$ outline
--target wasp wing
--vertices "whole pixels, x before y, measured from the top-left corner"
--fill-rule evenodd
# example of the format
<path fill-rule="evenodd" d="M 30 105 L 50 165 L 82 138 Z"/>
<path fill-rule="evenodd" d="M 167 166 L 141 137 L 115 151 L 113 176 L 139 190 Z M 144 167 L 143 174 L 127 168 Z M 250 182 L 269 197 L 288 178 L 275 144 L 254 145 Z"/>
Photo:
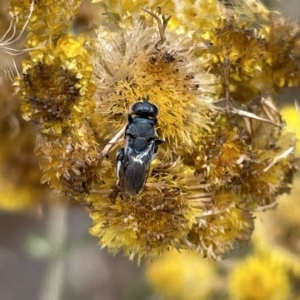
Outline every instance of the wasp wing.
<path fill-rule="evenodd" d="M 120 169 L 120 177 L 124 177 L 122 179 L 123 183 L 120 183 L 121 190 L 126 191 L 126 193 L 132 196 L 138 194 L 144 185 L 149 174 L 150 166 L 152 160 L 155 154 L 155 142 L 151 141 L 148 146 L 143 152 L 137 153 L 130 148 L 127 148 L 125 152 L 123 167 L 123 170 Z"/>

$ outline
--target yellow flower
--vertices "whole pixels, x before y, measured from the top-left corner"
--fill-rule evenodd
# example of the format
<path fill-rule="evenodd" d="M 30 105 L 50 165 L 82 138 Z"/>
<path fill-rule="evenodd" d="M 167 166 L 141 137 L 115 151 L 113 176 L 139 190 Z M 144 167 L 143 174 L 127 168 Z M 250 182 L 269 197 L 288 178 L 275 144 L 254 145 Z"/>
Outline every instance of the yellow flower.
<path fill-rule="evenodd" d="M 43 194 L 42 188 L 37 188 L 38 182 L 36 182 L 36 186 L 32 185 L 31 187 L 29 179 L 25 181 L 26 184 L 22 184 L 18 183 L 16 184 L 6 178 L 1 174 L 0 177 L 0 210 L 10 211 L 14 212 L 27 210 L 33 208 L 41 202 Z"/>
<path fill-rule="evenodd" d="M 39 124 L 41 135 L 37 140 L 36 153 L 40 158 L 40 164 L 43 170 L 42 182 L 49 182 L 53 188 L 62 189 L 62 184 L 66 185 L 67 193 L 72 195 L 75 191 L 79 194 L 88 189 L 91 183 L 91 177 L 96 176 L 86 171 L 96 161 L 97 151 L 97 144 L 92 131 L 88 124 L 88 120 L 95 107 L 92 97 L 95 87 L 91 79 L 92 73 L 92 66 L 90 62 L 90 52 L 84 48 L 84 41 L 80 36 L 76 39 L 66 34 L 61 36 L 57 41 L 46 45 L 41 49 L 30 51 L 31 59 L 23 61 L 23 74 L 15 80 L 14 84 L 21 103 L 21 107 L 24 119 Z M 42 44 L 37 41 L 39 37 L 32 35 L 27 43 Z"/>
<path fill-rule="evenodd" d="M 41 124 L 44 130 L 58 135 L 65 128 L 72 126 L 72 122 L 78 118 L 83 119 L 92 112 L 94 108 L 94 104 L 90 99 L 92 96 L 95 88 L 91 81 L 92 67 L 89 63 L 89 54 L 87 50 L 83 49 L 83 41 L 80 37 L 77 40 L 69 35 L 62 35 L 55 43 L 47 45 L 41 49 L 30 51 L 31 59 L 23 61 L 23 77 L 16 80 L 15 84 L 22 106 L 23 115 L 26 120 Z M 34 41 L 36 37 L 31 36 Z"/>
<path fill-rule="evenodd" d="M 13 0 L 11 2 L 11 13 L 16 22 L 20 28 L 26 23 L 29 16 L 30 19 L 26 29 L 29 32 L 31 32 L 40 36 L 46 36 L 59 35 L 65 30 L 69 28 L 74 17 L 78 11 L 79 7 L 83 0 L 70 0 L 66 1 L 62 0 L 45 0 L 41 1 L 27 0 L 23 1 Z"/>
<path fill-rule="evenodd" d="M 300 274 L 300 261 L 298 240 L 299 242 L 300 218 L 299 210 L 300 200 L 299 196 L 300 190 L 300 179 L 298 175 L 294 181 L 292 189 L 290 194 L 284 194 L 278 198 L 279 207 L 274 211 L 265 212 L 264 214 L 260 213 L 256 221 L 256 229 L 254 233 L 253 239 L 255 247 L 261 252 L 270 256 L 271 259 L 276 261 L 284 267 L 292 271 L 299 276 Z"/>
<path fill-rule="evenodd" d="M 299 74 L 300 70 L 297 61 L 299 61 L 299 33 L 300 27 L 277 14 L 269 11 L 258 1 L 252 1 L 232 1 L 233 10 L 224 7 L 220 4 L 213 14 L 207 8 L 200 16 L 205 19 L 208 13 L 208 19 L 212 16 L 213 20 L 210 22 L 213 26 L 208 25 L 204 27 L 195 25 L 194 18 L 185 18 L 185 24 L 187 32 L 192 32 L 194 39 L 198 42 L 202 42 L 203 46 L 199 48 L 199 56 L 207 61 L 207 68 L 211 70 L 214 74 L 220 74 L 223 80 L 228 80 L 232 99 L 238 102 L 243 103 L 250 101 L 260 93 L 268 93 L 276 91 L 285 86 L 299 86 Z M 214 6 L 219 1 L 212 1 Z M 200 2 L 207 3 L 207 1 L 201 1 Z M 201 34 L 197 34 L 200 30 Z"/>
<path fill-rule="evenodd" d="M 267 256 L 259 256 L 255 255 L 249 257 L 244 261 L 236 265 L 229 275 L 229 293 L 232 299 L 237 300 L 280 300 L 287 299 L 290 289 L 288 275 L 285 269 L 279 264 L 266 255 Z"/>
<path fill-rule="evenodd" d="M 194 39 L 201 39 L 201 37 L 217 26 L 219 23 L 219 19 L 221 15 L 222 6 L 217 1 L 203 0 L 194 1 L 188 0 L 179 1 L 181 0 L 174 0 L 175 11 L 174 14 L 182 26 L 186 27 L 186 31 L 192 31 Z M 173 12 L 169 12 L 170 15 Z"/>
<path fill-rule="evenodd" d="M 202 212 L 202 216 L 200 215 L 197 223 L 193 227 L 189 233 L 188 238 L 190 243 L 197 246 L 204 254 L 215 259 L 219 259 L 233 247 L 233 241 L 237 240 L 239 242 L 243 243 L 249 240 L 254 228 L 253 219 L 251 212 L 239 208 L 238 204 L 241 198 L 230 191 L 226 190 L 217 192 L 214 198 L 214 203 L 208 203 L 206 208 L 211 208 Z"/>
<path fill-rule="evenodd" d="M 214 262 L 203 259 L 198 253 L 189 253 L 186 251 L 178 252 L 174 250 L 173 251 L 165 253 L 161 258 L 147 264 L 146 273 L 146 277 L 157 293 L 168 299 L 185 300 L 195 300 L 208 299 L 209 295 L 218 288 L 216 272 Z"/>
<path fill-rule="evenodd" d="M 21 119 L 18 105 L 16 97 L 12 96 L 13 91 L 10 80 L 3 80 L 3 84 L 0 87 L 0 105 L 1 109 L 0 120 L 0 138 L 1 142 L 0 153 L 0 210 L 19 211 L 30 209 L 40 203 L 46 188 L 40 184 L 41 173 L 38 167 L 38 161 L 33 155 L 36 132 L 34 127 Z"/>

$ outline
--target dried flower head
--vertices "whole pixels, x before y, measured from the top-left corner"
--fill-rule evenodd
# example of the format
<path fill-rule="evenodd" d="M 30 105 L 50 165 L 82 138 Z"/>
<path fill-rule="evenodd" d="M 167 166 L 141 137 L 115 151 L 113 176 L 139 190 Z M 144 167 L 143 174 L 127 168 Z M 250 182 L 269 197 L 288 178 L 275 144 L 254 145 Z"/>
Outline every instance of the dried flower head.
<path fill-rule="evenodd" d="M 251 101 L 258 93 L 273 93 L 285 86 L 299 86 L 299 80 L 299 45 L 300 41 L 299 26 L 284 18 L 277 13 L 269 11 L 258 1 L 249 0 L 243 1 L 234 0 L 229 2 L 228 8 L 218 1 L 209 2 L 205 1 L 196 1 L 192 4 L 184 0 L 181 5 L 176 6 L 175 15 L 179 15 L 186 32 L 190 33 L 195 41 L 205 43 L 208 47 L 199 49 L 198 55 L 203 59 L 207 59 L 207 66 L 214 74 L 218 74 L 222 77 L 228 77 L 228 87 L 234 100 L 241 103 Z"/>
<path fill-rule="evenodd" d="M 208 111 L 213 101 L 215 78 L 201 71 L 201 63 L 191 54 L 192 46 L 185 42 L 183 37 L 169 36 L 171 46 L 165 45 L 158 46 L 159 40 L 156 26 L 151 21 L 147 27 L 137 20 L 132 29 L 124 29 L 124 37 L 113 41 L 110 33 L 100 32 L 96 50 L 97 61 L 95 63 L 96 78 L 100 79 L 97 85 L 99 98 L 97 110 L 95 116 L 95 124 L 98 128 L 99 136 L 103 138 L 103 145 L 107 144 L 122 128 L 126 121 L 125 117 L 129 110 L 130 106 L 138 100 L 139 96 L 148 95 L 152 102 L 158 105 L 160 112 L 158 135 L 164 137 L 167 145 L 158 154 L 155 167 L 143 192 L 135 198 L 124 201 L 119 193 L 113 201 L 107 196 L 92 195 L 88 198 L 92 204 L 92 211 L 91 215 L 95 222 L 92 233 L 100 237 L 102 245 L 106 245 L 113 250 L 123 247 L 128 255 L 132 257 L 136 254 L 154 256 L 171 246 L 183 243 L 199 212 L 197 207 L 191 207 L 185 197 L 189 195 L 193 197 L 193 190 L 189 191 L 185 187 L 188 180 L 194 181 L 196 190 L 201 188 L 194 176 L 194 170 L 182 163 L 180 155 L 193 150 L 192 132 L 202 131 L 207 119 L 204 112 Z M 115 185 L 114 163 L 115 149 L 112 149 L 110 157 L 110 169 L 103 177 L 106 184 L 102 189 Z M 179 48 L 182 44 L 186 48 Z M 202 101 L 197 100 L 198 96 Z M 198 114 L 202 110 L 203 114 Z M 99 118 L 102 122 L 98 123 Z"/>
<path fill-rule="evenodd" d="M 52 187 L 61 190 L 64 185 L 69 192 L 75 191 L 80 194 L 87 189 L 87 182 L 92 175 L 86 171 L 92 163 L 91 156 L 94 161 L 98 152 L 96 148 L 97 143 L 87 121 L 94 109 L 95 104 L 92 98 L 95 88 L 91 80 L 92 66 L 89 62 L 90 53 L 83 46 L 84 41 L 80 36 L 76 39 L 66 34 L 61 36 L 57 41 L 47 45 L 41 49 L 35 49 L 30 52 L 31 59 L 23 61 L 23 74 L 15 82 L 16 91 L 19 97 L 24 118 L 39 125 L 41 134 L 37 140 L 36 152 L 40 159 L 40 163 L 43 170 L 42 182 L 49 182 Z M 32 34 L 28 44 L 39 44 L 37 36 Z M 88 137 L 92 139 L 87 141 Z"/>
<path fill-rule="evenodd" d="M 173 24 L 192 14 L 198 5 L 185 1 L 188 6 L 177 6 L 182 11 L 177 14 L 174 1 L 169 3 L 176 22 L 167 27 L 171 17 L 142 7 L 144 2 L 138 2 L 136 6 L 125 2 L 105 1 L 107 11 L 116 23 L 113 31 L 100 26 L 96 35 L 90 40 L 61 33 L 48 41 L 35 34 L 29 36 L 28 46 L 35 49 L 30 52 L 31 58 L 23 63 L 23 74 L 16 80 L 15 84 L 25 118 L 38 124 L 40 133 L 37 142 L 36 151 L 43 170 L 43 179 L 53 187 L 88 205 L 93 224 L 90 232 L 98 238 L 101 245 L 114 253 L 121 249 L 131 258 L 154 257 L 172 248 L 194 250 L 218 260 L 238 241 L 243 242 L 250 238 L 253 228 L 253 211 L 275 207 L 276 196 L 290 190 L 290 183 L 296 167 L 294 135 L 286 131 L 280 114 L 270 96 L 262 96 L 259 92 L 271 92 L 275 89 L 270 81 L 270 68 L 260 56 L 262 52 L 266 55 L 273 50 L 267 48 L 262 34 L 256 27 L 255 14 L 272 27 L 275 23 L 261 6 L 255 7 L 250 19 L 243 16 L 246 9 L 230 9 L 217 2 L 197 1 L 203 12 L 193 22 L 207 25 L 192 33 L 187 17 L 182 23 L 182 31 Z M 149 102 L 159 107 L 158 122 L 155 126 L 156 135 L 166 141 L 159 146 L 155 160 L 151 158 L 149 175 L 141 192 L 134 196 L 129 196 L 121 191 L 117 183 L 116 152 L 125 144 L 124 135 L 133 103 L 149 98 Z M 279 41 L 269 35 L 268 45 L 272 42 L 277 45 Z M 283 56 L 275 56 L 276 64 L 280 65 Z M 262 81 L 262 88 L 258 88 L 254 82 Z M 206 12 L 211 21 L 204 23 Z M 291 51 L 292 46 L 284 51 Z"/>
<path fill-rule="evenodd" d="M 27 121 L 33 121 L 34 123 L 41 124 L 42 129 L 50 133 L 59 134 L 65 129 L 73 126 L 70 120 L 77 119 L 83 119 L 93 111 L 95 105 L 91 100 L 89 106 L 86 100 L 92 97 L 94 90 L 94 86 L 90 81 L 92 70 L 92 66 L 88 63 L 89 55 L 88 51 L 84 49 L 82 45 L 85 42 L 80 38 L 76 39 L 68 35 L 62 35 L 55 43 L 47 45 L 43 48 L 34 50 L 30 52 L 30 60 L 23 60 L 23 78 L 14 85 L 20 85 L 18 90 L 22 106 L 23 116 Z M 39 44 L 37 36 L 31 36 L 28 44 Z"/>

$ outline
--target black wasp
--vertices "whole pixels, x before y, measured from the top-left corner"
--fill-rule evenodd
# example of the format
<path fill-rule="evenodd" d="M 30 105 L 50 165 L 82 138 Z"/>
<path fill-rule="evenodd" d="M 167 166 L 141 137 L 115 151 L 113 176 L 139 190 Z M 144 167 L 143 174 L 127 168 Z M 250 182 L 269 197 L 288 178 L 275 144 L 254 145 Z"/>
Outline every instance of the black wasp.
<path fill-rule="evenodd" d="M 134 103 L 128 116 L 128 123 L 125 130 L 125 146 L 117 152 L 116 161 L 117 183 L 120 190 L 123 195 L 133 196 L 138 194 L 142 189 L 149 174 L 150 165 L 158 149 L 158 145 L 165 141 L 156 137 L 155 126 L 157 123 L 157 116 L 159 111 L 157 106 L 149 102 L 149 97 L 141 98 L 141 101 Z"/>

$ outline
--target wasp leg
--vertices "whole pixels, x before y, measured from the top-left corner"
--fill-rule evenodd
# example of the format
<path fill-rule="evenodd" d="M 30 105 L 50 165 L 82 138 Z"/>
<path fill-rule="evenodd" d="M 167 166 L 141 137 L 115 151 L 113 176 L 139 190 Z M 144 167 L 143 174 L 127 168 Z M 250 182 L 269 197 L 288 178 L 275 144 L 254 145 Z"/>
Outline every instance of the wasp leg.
<path fill-rule="evenodd" d="M 156 139 L 155 141 L 154 154 L 156 154 L 158 150 L 158 146 L 163 143 L 165 143 L 165 140 L 163 139 Z"/>
<path fill-rule="evenodd" d="M 116 184 L 118 187 L 120 179 L 120 175 L 121 167 L 123 163 L 125 154 L 124 153 L 124 148 L 120 148 L 122 149 L 119 149 L 116 155 L 116 168 L 117 178 L 117 182 Z"/>
<path fill-rule="evenodd" d="M 116 203 L 116 200 L 119 194 L 121 198 L 123 201 L 123 199 L 122 195 L 118 186 L 116 185 L 117 186 L 113 186 L 112 189 L 111 193 L 109 195 L 109 199 L 110 199 L 112 203 Z"/>
<path fill-rule="evenodd" d="M 124 138 L 121 138 L 125 131 L 126 127 L 126 124 L 106 145 L 102 151 L 101 150 L 100 157 L 102 158 L 108 155 L 111 150 L 112 147 L 121 140 Z"/>

